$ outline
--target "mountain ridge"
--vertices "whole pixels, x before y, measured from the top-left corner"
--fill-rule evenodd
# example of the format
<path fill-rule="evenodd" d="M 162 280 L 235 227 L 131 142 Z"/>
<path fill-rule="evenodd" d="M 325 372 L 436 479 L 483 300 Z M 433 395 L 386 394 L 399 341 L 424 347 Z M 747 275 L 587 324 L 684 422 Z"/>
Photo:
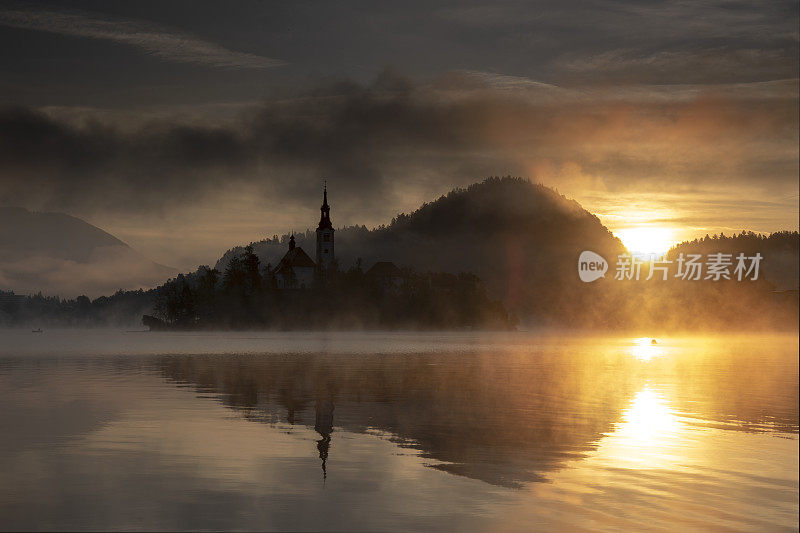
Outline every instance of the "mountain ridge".
<path fill-rule="evenodd" d="M 77 217 L 63 213 L 31 211 L 21 207 L 0 207 L 0 288 L 25 293 L 43 293 L 52 295 L 73 296 L 84 294 L 97 296 L 118 290 L 157 286 L 167 277 L 177 273 L 176 269 L 152 261 L 115 236 Z"/>

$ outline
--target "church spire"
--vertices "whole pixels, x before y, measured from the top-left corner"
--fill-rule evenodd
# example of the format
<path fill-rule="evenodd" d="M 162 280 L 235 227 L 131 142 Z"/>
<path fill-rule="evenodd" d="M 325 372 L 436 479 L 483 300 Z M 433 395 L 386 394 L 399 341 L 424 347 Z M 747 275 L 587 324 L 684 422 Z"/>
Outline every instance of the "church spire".
<path fill-rule="evenodd" d="M 323 198 L 323 203 L 321 207 L 321 218 L 319 224 L 318 229 L 332 229 L 332 224 L 330 218 L 330 206 L 328 205 L 327 194 L 327 186 L 326 181 L 324 185 Z"/>
<path fill-rule="evenodd" d="M 327 272 L 336 266 L 334 251 L 334 229 L 330 217 L 330 207 L 328 203 L 327 192 L 327 184 L 325 180 L 323 190 L 323 202 L 321 208 L 321 218 L 316 233 L 316 259 L 319 275 L 323 279 L 327 276 Z"/>

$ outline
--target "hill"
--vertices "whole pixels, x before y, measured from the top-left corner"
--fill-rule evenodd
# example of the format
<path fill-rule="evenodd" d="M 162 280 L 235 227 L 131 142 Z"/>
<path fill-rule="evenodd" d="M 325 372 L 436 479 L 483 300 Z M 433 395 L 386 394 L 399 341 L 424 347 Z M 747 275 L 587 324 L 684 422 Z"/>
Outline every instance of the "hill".
<path fill-rule="evenodd" d="M 727 236 L 723 234 L 708 236 L 678 244 L 669 251 L 668 258 L 673 260 L 677 258 L 679 254 L 703 254 L 722 253 L 736 255 L 740 253 L 750 256 L 760 253 L 764 258 L 760 274 L 777 290 L 797 290 L 800 277 L 800 235 L 796 232 L 782 231 L 767 235 L 763 235 L 752 232 L 743 231 L 739 234 Z"/>
<path fill-rule="evenodd" d="M 202 266 L 194 273 L 179 275 L 153 290 L 122 292 L 95 299 L 21 298 L 0 288 L 0 324 L 18 325 L 25 323 L 84 325 L 134 322 L 143 314 L 155 313 L 171 324 L 189 327 L 250 327 L 307 328 L 398 327 L 402 328 L 507 327 L 519 318 L 524 326 L 549 325 L 571 328 L 609 329 L 651 335 L 672 331 L 757 331 L 797 329 L 798 232 L 780 232 L 767 237 L 747 232 L 731 237 L 715 236 L 679 244 L 667 254 L 674 261 L 678 254 L 761 253 L 764 259 L 759 280 L 687 280 L 672 276 L 646 280 L 646 265 L 641 280 L 615 280 L 616 255 L 626 252 L 621 243 L 590 213 L 552 189 L 517 178 L 491 178 L 464 189 L 457 189 L 372 231 L 361 225 L 337 229 L 336 246 L 339 269 L 327 283 L 310 291 L 277 291 L 267 265 L 276 265 L 287 249 L 288 234 L 229 250 L 212 270 Z M 98 246 L 72 247 L 68 261 L 76 272 L 126 246 L 122 242 L 90 225 L 75 227 L 89 231 L 85 241 L 73 236 L 77 243 L 97 242 Z M 609 273 L 592 283 L 581 283 L 576 271 L 578 257 L 583 250 L 595 251 L 609 260 Z M 389 286 L 364 274 L 374 262 L 389 260 L 401 268 L 402 283 Z M 296 236 L 297 243 L 313 255 L 315 233 L 309 230 Z M 34 235 L 20 240 L 20 256 L 37 252 Z M 53 232 L 52 224 L 30 224 L 30 228 Z M 107 271 L 123 277 L 125 269 L 106 266 Z M 75 222 L 56 218 L 64 228 Z M 18 211 L 15 222 L 29 216 Z"/>
<path fill-rule="evenodd" d="M 0 290 L 13 290 L 19 294 L 42 292 L 46 294 L 72 297 L 82 294 L 93 296 L 112 293 L 116 290 L 155 286 L 167 278 L 176 274 L 176 270 L 153 262 L 114 236 L 78 218 L 62 213 L 39 213 L 16 207 L 1 207 L 0 212 Z"/>
<path fill-rule="evenodd" d="M 572 312 L 570 303 L 580 291 L 583 295 L 589 288 L 578 280 L 575 270 L 580 253 L 584 250 L 593 250 L 608 258 L 624 252 L 621 242 L 592 214 L 551 188 L 522 179 L 508 177 L 488 179 L 463 189 L 456 189 L 408 214 L 400 214 L 388 225 L 370 231 L 362 226 L 340 228 L 336 234 L 336 252 L 340 268 L 346 270 L 360 260 L 365 270 L 377 261 L 385 260 L 420 270 L 475 273 L 484 281 L 492 294 L 503 299 L 509 309 L 524 316 L 547 315 L 559 321 Z M 285 236 L 251 243 L 262 263 L 275 265 L 286 251 Z M 308 230 L 296 236 L 298 245 L 312 253 L 315 248 L 315 233 Z M 242 247 L 237 247 L 226 253 L 215 266 L 222 272 L 233 255 L 241 253 Z"/>

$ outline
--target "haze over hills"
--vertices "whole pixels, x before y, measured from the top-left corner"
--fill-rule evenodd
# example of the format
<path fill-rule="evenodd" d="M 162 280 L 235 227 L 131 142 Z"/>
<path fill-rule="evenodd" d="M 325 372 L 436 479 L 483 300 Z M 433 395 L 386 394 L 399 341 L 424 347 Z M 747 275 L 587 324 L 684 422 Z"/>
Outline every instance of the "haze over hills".
<path fill-rule="evenodd" d="M 0 207 L 0 290 L 12 290 L 18 294 L 41 293 L 66 297 L 83 295 L 94 297 L 124 289 L 148 288 L 159 284 L 177 273 L 175 269 L 153 262 L 112 235 L 78 218 L 62 213 L 39 213 L 16 207 Z"/>
<path fill-rule="evenodd" d="M 770 308 L 771 289 L 797 288 L 790 280 L 798 268 L 798 233 L 783 232 L 772 237 L 739 236 L 734 240 L 710 239 L 702 253 L 725 252 L 732 246 L 750 254 L 760 249 L 765 257 L 760 282 L 719 286 L 708 281 L 697 284 L 674 282 L 635 285 L 614 281 L 615 256 L 627 252 L 621 242 L 592 214 L 549 187 L 518 178 L 491 178 L 462 189 L 454 190 L 408 214 L 398 215 L 389 225 L 370 230 L 363 226 L 343 227 L 336 231 L 336 256 L 342 271 L 353 267 L 360 258 L 363 271 L 378 261 L 389 261 L 421 271 L 474 272 L 484 281 L 492 296 L 499 299 L 526 323 L 584 326 L 645 327 L 655 324 L 666 327 L 723 327 L 727 324 L 762 321 L 765 327 L 782 319 L 782 312 Z M 589 284 L 580 281 L 576 272 L 578 258 L 583 250 L 591 250 L 608 259 L 611 266 L 605 278 Z M 288 235 L 251 243 L 263 265 L 276 265 L 287 249 Z M 315 248 L 315 232 L 309 230 L 296 235 L 297 244 L 313 256 Z M 242 252 L 242 246 L 228 251 L 215 265 L 223 273 L 231 257 Z M 678 318 L 667 311 L 668 301 L 695 311 Z M 726 302 L 731 316 L 711 315 L 709 310 L 717 309 Z M 336 198 L 331 192 L 332 217 L 335 222 Z M 683 243 L 681 250 L 692 250 L 697 243 Z M 713 245 L 725 242 L 729 246 L 716 250 Z"/>
<path fill-rule="evenodd" d="M 346 227 L 335 230 L 336 258 L 344 279 L 360 279 L 356 269 L 367 270 L 377 261 L 390 261 L 418 272 L 474 273 L 484 281 L 490 301 L 498 300 L 526 325 L 637 329 L 778 328 L 796 325 L 797 308 L 798 232 L 780 232 L 768 237 L 749 233 L 728 237 L 717 236 L 680 244 L 669 252 L 672 259 L 678 253 L 763 253 L 762 273 L 757 282 L 680 281 L 673 278 L 659 282 L 614 280 L 615 257 L 626 249 L 595 216 L 551 188 L 519 178 L 489 178 L 464 189 L 456 189 L 408 214 L 400 214 L 387 225 L 370 230 L 363 226 Z M 266 303 L 256 311 L 230 299 L 232 271 L 226 271 L 233 256 L 254 264 L 255 277 L 269 287 L 268 266 L 276 266 L 287 250 L 289 235 L 251 243 L 259 261 L 247 260 L 241 246 L 228 250 L 216 264 L 217 275 L 204 268 L 168 280 L 178 272 L 148 260 L 111 235 L 74 217 L 49 213 L 32 213 L 19 208 L 0 210 L 0 290 L 20 294 L 40 292 L 65 296 L 111 294 L 120 289 L 159 286 L 154 291 L 121 293 L 88 302 L 30 299 L 16 307 L 0 308 L 0 323 L 17 324 L 47 316 L 50 323 L 87 324 L 137 323 L 143 314 L 153 313 L 159 300 L 178 293 L 191 309 L 205 291 L 220 296 L 226 305 L 214 310 L 224 315 L 232 310 L 248 316 L 258 311 L 281 315 L 285 309 Z M 576 271 L 578 258 L 583 250 L 591 250 L 610 260 L 606 276 L 590 284 L 581 282 Z M 296 233 L 296 242 L 313 258 L 315 254 L 315 232 Z M 344 305 L 356 296 L 348 288 L 335 297 Z M 329 196 L 335 223 L 336 196 Z M 789 289 L 795 295 L 774 293 L 775 289 Z M 276 292 L 263 301 L 280 297 Z"/>
<path fill-rule="evenodd" d="M 547 307 L 551 309 L 575 290 L 586 290 L 575 274 L 578 257 L 583 250 L 593 250 L 609 258 L 625 251 L 621 242 L 592 214 L 551 188 L 519 178 L 488 178 L 464 189 L 456 189 L 408 214 L 401 214 L 388 225 L 372 230 L 359 226 L 341 228 L 336 231 L 336 254 L 341 270 L 349 269 L 360 257 L 364 270 L 381 260 L 421 270 L 475 273 L 484 281 L 491 292 L 501 299 L 513 310 L 524 314 Z M 252 243 L 254 250 L 264 264 L 276 265 L 286 250 L 285 237 Z M 296 236 L 297 244 L 313 255 L 315 248 L 315 232 L 308 230 Z M 241 252 L 241 246 L 227 252 L 215 267 L 222 271 L 232 255 Z M 330 196 L 334 221 L 336 202 L 333 192 Z"/>

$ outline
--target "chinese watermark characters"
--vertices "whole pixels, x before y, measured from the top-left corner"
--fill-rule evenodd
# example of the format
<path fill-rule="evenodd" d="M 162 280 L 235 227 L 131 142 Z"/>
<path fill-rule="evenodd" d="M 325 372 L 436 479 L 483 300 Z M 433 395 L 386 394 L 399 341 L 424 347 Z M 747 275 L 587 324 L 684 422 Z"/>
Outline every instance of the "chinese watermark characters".
<path fill-rule="evenodd" d="M 615 273 L 615 280 L 642 280 L 643 268 L 647 273 L 645 280 L 650 280 L 654 278 L 665 281 L 671 276 L 678 279 L 692 281 L 705 280 L 717 281 L 734 279 L 738 281 L 749 280 L 754 281 L 758 279 L 760 266 L 763 256 L 759 253 L 749 257 L 742 252 L 735 256 L 729 253 L 716 253 L 704 255 L 680 253 L 674 261 L 663 258 L 649 258 L 628 254 L 618 255 Z"/>
<path fill-rule="evenodd" d="M 620 281 L 656 280 L 665 281 L 671 278 L 689 281 L 697 281 L 706 280 L 710 281 L 731 280 L 742 281 L 747 280 L 754 281 L 759 278 L 760 268 L 763 257 L 759 252 L 751 256 L 741 253 L 735 255 L 731 253 L 693 254 L 680 253 L 673 261 L 664 257 L 623 254 L 617 256 L 614 272 L 614 279 Z M 605 259 L 595 252 L 585 251 L 581 254 L 578 264 L 579 277 L 585 282 L 591 282 L 604 276 L 609 267 Z"/>

